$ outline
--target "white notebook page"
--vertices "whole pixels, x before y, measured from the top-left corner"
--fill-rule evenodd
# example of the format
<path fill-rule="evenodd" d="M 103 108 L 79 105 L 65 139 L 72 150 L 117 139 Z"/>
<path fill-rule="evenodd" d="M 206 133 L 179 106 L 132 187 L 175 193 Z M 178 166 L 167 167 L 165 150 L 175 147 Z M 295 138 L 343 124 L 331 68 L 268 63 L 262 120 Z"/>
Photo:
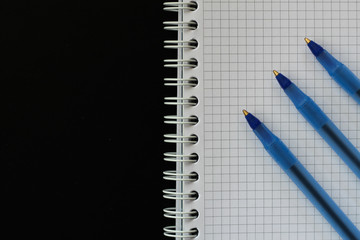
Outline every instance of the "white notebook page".
<path fill-rule="evenodd" d="M 200 232 L 200 237 L 207 240 L 246 239 L 302 239 L 341 239 L 338 235 L 295 185 L 268 154 L 245 121 L 241 111 L 244 108 L 259 118 L 283 141 L 354 223 L 360 229 L 360 181 L 297 111 L 278 84 L 273 75 L 272 70 L 276 70 L 288 77 L 301 89 L 315 101 L 356 147 L 360 148 L 360 106 L 331 79 L 306 46 L 304 37 L 308 37 L 321 45 L 360 76 L 360 2 L 332 0 L 323 1 L 265 0 L 204 0 L 199 2 L 202 19 L 202 80 L 202 116 L 204 149 L 201 158 L 204 173 L 201 179 L 204 190 L 201 200 L 204 204 L 203 227 Z"/>

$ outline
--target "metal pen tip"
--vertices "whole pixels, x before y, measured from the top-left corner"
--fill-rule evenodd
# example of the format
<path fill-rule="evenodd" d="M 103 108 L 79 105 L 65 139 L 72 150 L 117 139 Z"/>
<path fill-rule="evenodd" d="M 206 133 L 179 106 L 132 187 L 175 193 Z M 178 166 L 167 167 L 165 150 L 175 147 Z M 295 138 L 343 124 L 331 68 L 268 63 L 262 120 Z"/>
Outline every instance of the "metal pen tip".
<path fill-rule="evenodd" d="M 275 70 L 273 70 L 274 75 L 276 76 L 280 75 L 278 74 L 280 73 Z"/>
<path fill-rule="evenodd" d="M 247 116 L 249 114 L 244 108 L 242 111 L 245 116 Z"/>
<path fill-rule="evenodd" d="M 309 44 L 311 40 L 309 38 L 305 37 L 304 39 L 307 44 Z"/>

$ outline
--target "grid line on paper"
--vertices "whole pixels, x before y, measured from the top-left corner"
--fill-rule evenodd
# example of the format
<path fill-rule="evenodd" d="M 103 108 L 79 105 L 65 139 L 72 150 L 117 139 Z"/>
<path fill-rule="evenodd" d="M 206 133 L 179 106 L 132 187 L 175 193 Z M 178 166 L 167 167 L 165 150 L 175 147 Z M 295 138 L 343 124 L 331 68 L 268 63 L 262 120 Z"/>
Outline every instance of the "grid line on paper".
<path fill-rule="evenodd" d="M 360 227 L 359 207 L 355 204 L 360 200 L 360 186 L 355 176 L 297 112 L 286 96 L 280 89 L 272 74 L 272 70 L 276 69 L 290 77 L 302 90 L 315 100 L 324 111 L 354 144 L 359 147 L 359 106 L 333 81 L 316 61 L 307 48 L 303 40 L 305 36 L 315 39 L 353 70 L 360 67 L 357 61 L 360 54 L 358 25 L 360 7 L 356 1 L 325 1 L 268 0 L 258 1 L 236 0 L 203 0 L 203 44 L 204 122 L 204 179 L 205 239 L 290 239 L 327 239 L 340 239 L 336 233 L 268 155 L 240 115 L 242 107 L 254 113 L 277 134 L 333 198 L 356 225 Z"/>

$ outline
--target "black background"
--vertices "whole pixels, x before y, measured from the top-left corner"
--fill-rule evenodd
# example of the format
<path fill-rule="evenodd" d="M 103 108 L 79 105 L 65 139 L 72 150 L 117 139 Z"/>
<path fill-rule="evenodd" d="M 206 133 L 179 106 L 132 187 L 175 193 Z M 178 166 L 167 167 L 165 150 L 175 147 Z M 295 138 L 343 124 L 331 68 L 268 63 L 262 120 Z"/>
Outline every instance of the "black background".
<path fill-rule="evenodd" d="M 0 122 L 0 154 L 5 170 L 5 190 L 1 196 L 6 202 L 3 206 L 2 216 L 6 223 L 2 234 L 10 234 L 12 240 L 21 237 L 44 239 L 123 239 L 128 237 L 133 239 L 163 238 L 162 227 L 174 223 L 163 218 L 162 207 L 173 206 L 174 202 L 162 199 L 162 189 L 173 185 L 162 180 L 162 171 L 173 168 L 171 164 L 163 163 L 162 152 L 174 150 L 172 145 L 163 144 L 163 134 L 174 132 L 173 126 L 163 125 L 163 115 L 175 113 L 175 108 L 163 105 L 163 97 L 176 94 L 175 90 L 163 85 L 163 78 L 176 75 L 173 69 L 163 69 L 163 58 L 176 58 L 176 50 L 164 50 L 163 40 L 176 38 L 176 34 L 163 30 L 163 20 L 175 20 L 177 14 L 163 12 L 163 1 L 68 1 L 52 0 L 47 2 L 29 1 L 1 1 L 0 6 L 1 29 L 0 102 L 1 113 Z"/>

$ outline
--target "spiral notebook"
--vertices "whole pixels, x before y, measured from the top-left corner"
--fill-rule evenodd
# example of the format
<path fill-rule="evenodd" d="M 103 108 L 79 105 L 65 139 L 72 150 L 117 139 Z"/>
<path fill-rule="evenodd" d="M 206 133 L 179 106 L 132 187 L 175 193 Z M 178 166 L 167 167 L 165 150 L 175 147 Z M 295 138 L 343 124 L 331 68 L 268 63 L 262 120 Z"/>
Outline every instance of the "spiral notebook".
<path fill-rule="evenodd" d="M 165 78 L 165 85 L 177 88 L 177 96 L 165 98 L 165 104 L 176 105 L 177 115 L 165 117 L 165 122 L 176 126 L 176 133 L 165 135 L 165 141 L 174 144 L 174 152 L 165 153 L 165 160 L 173 162 L 174 169 L 164 172 L 164 179 L 174 181 L 174 189 L 164 189 L 164 197 L 169 199 L 169 208 L 164 209 L 164 216 L 174 219 L 174 225 L 163 228 L 165 236 L 180 239 L 268 239 L 302 239 L 341 239 L 338 235 L 302 193 L 266 152 L 245 121 L 240 110 L 244 108 L 255 114 L 285 143 L 354 223 L 360 229 L 360 182 L 352 172 L 303 118 L 280 88 L 271 71 L 275 69 L 286 75 L 318 104 L 356 147 L 360 148 L 360 106 L 333 81 L 307 48 L 304 37 L 315 40 L 351 69 L 356 75 L 360 76 L 360 1 L 343 0 L 198 0 L 165 3 L 165 10 L 174 12 L 174 19 L 165 23 L 165 29 L 178 31 L 178 39 L 165 41 L 165 47 L 177 52 L 177 59 L 165 59 L 165 66 L 177 69 L 177 78 Z"/>

